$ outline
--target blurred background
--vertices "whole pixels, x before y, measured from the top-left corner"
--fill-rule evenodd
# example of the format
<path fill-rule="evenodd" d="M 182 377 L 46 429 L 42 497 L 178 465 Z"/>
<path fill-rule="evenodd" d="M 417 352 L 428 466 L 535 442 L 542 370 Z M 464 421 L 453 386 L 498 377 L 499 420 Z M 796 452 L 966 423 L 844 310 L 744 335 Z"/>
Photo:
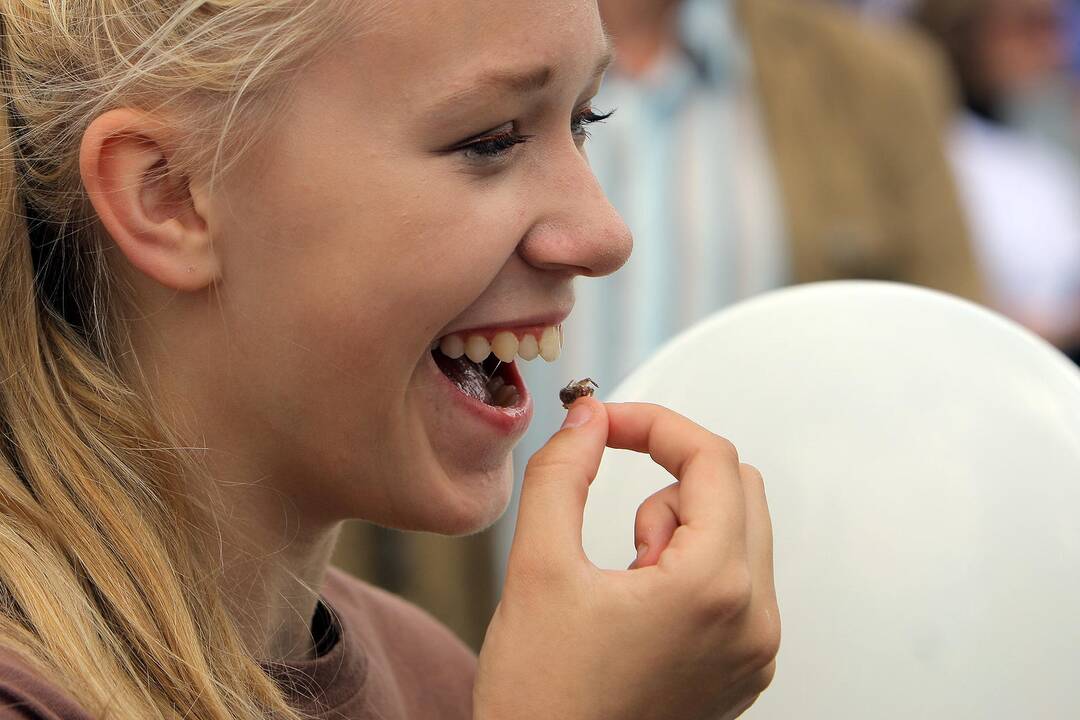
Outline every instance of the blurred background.
<path fill-rule="evenodd" d="M 935 288 L 982 303 L 1026 325 L 1074 359 L 1080 359 L 1080 0 L 600 0 L 601 11 L 619 55 L 593 108 L 616 113 L 588 141 L 589 158 L 601 183 L 635 234 L 635 255 L 616 276 L 578 283 L 578 305 L 566 325 L 563 357 L 552 365 L 526 364 L 524 373 L 536 400 L 536 419 L 514 456 L 518 482 L 526 461 L 562 422 L 556 391 L 570 380 L 590 375 L 609 391 L 665 341 L 714 311 L 759 293 L 793 284 L 847 278 L 883 279 Z M 342 568 L 423 606 L 478 650 L 498 596 L 516 513 L 517 493 L 505 517 L 492 529 L 466 539 L 399 533 L 356 522 L 346 526 L 333 561 Z"/>

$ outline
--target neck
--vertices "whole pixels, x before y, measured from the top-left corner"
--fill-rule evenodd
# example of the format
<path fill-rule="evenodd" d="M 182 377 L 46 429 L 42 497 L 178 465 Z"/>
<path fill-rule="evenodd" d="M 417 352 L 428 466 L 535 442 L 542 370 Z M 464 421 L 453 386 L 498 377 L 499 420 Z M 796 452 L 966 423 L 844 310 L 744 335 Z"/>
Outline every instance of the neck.
<path fill-rule="evenodd" d="M 313 482 L 306 467 L 285 464 L 259 441 L 258 421 L 223 404 L 221 384 L 233 381 L 226 375 L 220 378 L 204 349 L 220 341 L 205 324 L 173 319 L 158 326 L 141 326 L 133 336 L 134 356 L 141 359 L 140 369 L 130 371 L 140 387 L 145 381 L 147 395 L 155 398 L 178 447 L 203 449 L 197 465 L 184 483 L 204 511 L 200 536 L 206 538 L 203 550 L 215 563 L 215 579 L 223 595 L 225 607 L 237 626 L 246 650 L 258 660 L 279 662 L 312 658 L 314 651 L 311 625 L 325 573 L 342 524 L 312 490 Z M 172 293 L 164 293 L 158 302 L 169 304 L 177 302 Z M 146 306 L 147 317 L 165 317 Z"/>
<path fill-rule="evenodd" d="M 309 659 L 313 657 L 316 639 L 312 637 L 311 626 L 323 581 L 340 527 L 339 522 L 333 528 L 291 536 L 284 525 L 276 529 L 281 531 L 234 557 L 225 577 L 229 580 L 222 586 L 227 606 L 237 622 L 248 651 L 257 659 L 281 661 Z"/>
<path fill-rule="evenodd" d="M 236 483 L 213 483 L 212 490 L 214 497 L 209 507 L 223 510 L 214 519 L 213 538 L 220 536 L 220 544 L 208 548 L 221 562 L 220 584 L 226 607 L 239 628 L 246 650 L 258 659 L 281 662 L 310 659 L 314 656 L 314 639 L 311 634 L 311 624 L 317 604 L 319 593 L 341 526 L 340 521 L 323 526 L 310 523 L 281 494 L 258 484 Z"/>
<path fill-rule="evenodd" d="M 604 23 L 615 45 L 620 71 L 633 76 L 644 74 L 662 56 L 677 46 L 676 22 L 677 10 L 682 0 L 601 0 L 600 5 Z"/>

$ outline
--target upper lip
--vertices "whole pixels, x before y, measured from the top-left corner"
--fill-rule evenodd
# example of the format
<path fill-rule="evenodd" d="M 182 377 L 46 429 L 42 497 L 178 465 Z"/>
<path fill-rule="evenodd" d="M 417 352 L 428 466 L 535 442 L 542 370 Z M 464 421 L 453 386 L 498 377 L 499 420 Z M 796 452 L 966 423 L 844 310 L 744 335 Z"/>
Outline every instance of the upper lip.
<path fill-rule="evenodd" d="M 496 321 L 486 322 L 481 325 L 471 325 L 467 327 L 452 327 L 442 332 L 437 338 L 437 340 L 452 334 L 479 333 L 502 330 L 513 330 L 536 327 L 559 326 L 570 315 L 570 308 L 531 316 L 514 318 L 503 321 Z"/>

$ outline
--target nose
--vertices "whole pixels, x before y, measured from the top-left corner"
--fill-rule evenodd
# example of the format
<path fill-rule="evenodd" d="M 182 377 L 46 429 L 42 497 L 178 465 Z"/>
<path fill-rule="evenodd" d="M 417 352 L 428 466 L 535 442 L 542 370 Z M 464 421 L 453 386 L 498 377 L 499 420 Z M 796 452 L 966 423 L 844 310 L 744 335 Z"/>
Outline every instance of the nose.
<path fill-rule="evenodd" d="M 558 162 L 547 163 L 540 181 L 542 187 L 535 187 L 530 200 L 543 203 L 536 220 L 518 246 L 518 253 L 526 262 L 538 268 L 594 277 L 607 275 L 616 271 L 628 260 L 632 249 L 632 236 L 627 226 L 604 194 L 584 155 L 572 146 Z"/>

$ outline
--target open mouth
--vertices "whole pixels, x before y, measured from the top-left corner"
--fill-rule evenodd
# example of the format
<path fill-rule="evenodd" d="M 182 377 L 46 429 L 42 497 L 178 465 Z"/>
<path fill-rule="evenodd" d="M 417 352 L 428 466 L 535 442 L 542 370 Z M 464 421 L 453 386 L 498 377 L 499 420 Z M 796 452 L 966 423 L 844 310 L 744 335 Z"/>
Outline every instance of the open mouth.
<path fill-rule="evenodd" d="M 501 408 L 515 408 L 523 403 L 525 395 L 524 383 L 514 364 L 518 357 L 529 361 L 541 356 L 550 363 L 559 357 L 562 341 L 561 327 L 549 326 L 542 328 L 531 328 L 515 330 L 483 331 L 447 335 L 435 343 L 431 351 L 437 367 L 451 380 L 464 395 L 490 406 Z"/>
<path fill-rule="evenodd" d="M 507 371 L 510 364 L 504 363 L 493 355 L 480 363 L 476 363 L 464 356 L 454 359 L 446 356 L 436 348 L 433 353 L 437 366 L 458 388 L 464 394 L 493 407 L 513 407 L 520 402 L 520 391 L 513 382 L 508 382 Z"/>

